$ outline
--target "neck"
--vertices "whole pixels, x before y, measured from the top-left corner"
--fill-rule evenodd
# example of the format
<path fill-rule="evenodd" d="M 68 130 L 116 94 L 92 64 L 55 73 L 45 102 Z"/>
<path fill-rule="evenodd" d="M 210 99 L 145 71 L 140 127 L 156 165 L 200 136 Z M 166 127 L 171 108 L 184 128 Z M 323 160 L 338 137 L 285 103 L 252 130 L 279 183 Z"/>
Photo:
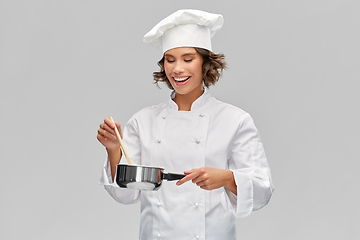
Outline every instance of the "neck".
<path fill-rule="evenodd" d="M 204 90 L 202 88 L 201 91 L 194 91 L 190 93 L 186 94 L 182 94 L 176 93 L 174 99 L 173 99 L 174 101 L 178 106 L 179 111 L 190 111 L 192 106 L 193 102 L 197 99 L 203 94 Z"/>

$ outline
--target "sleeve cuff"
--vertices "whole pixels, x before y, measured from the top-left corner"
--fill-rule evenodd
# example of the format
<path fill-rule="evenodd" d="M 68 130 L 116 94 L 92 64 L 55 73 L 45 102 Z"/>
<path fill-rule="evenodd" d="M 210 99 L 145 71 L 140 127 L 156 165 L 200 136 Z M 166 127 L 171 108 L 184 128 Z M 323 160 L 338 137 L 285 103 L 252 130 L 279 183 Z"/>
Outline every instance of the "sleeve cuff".
<path fill-rule="evenodd" d="M 105 161 L 102 171 L 100 179 L 99 184 L 105 186 L 111 186 L 119 188 L 119 186 L 115 183 L 113 182 L 112 178 L 110 162 L 109 163 L 108 157 Z"/>
<path fill-rule="evenodd" d="M 245 217 L 249 215 L 253 210 L 253 185 L 250 178 L 247 174 L 234 170 L 230 170 L 233 172 L 236 185 L 237 185 L 237 196 L 226 188 L 222 194 L 221 198 L 221 202 L 224 208 L 228 211 L 233 213 L 236 218 Z"/>
<path fill-rule="evenodd" d="M 106 159 L 106 160 L 103 167 L 102 172 L 99 183 L 104 186 L 104 187 L 109 194 L 110 194 L 112 198 L 118 202 L 125 204 L 131 204 L 136 202 L 140 200 L 139 199 L 140 191 L 138 190 L 133 189 L 121 188 L 115 183 L 113 182 L 111 172 L 111 168 L 110 163 L 108 159 Z"/>

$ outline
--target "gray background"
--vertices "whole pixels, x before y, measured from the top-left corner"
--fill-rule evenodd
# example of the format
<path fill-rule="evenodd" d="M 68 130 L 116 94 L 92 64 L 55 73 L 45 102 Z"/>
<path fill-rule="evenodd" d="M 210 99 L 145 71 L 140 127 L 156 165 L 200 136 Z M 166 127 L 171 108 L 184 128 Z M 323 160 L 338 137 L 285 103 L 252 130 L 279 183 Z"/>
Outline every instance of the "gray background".
<path fill-rule="evenodd" d="M 142 43 L 142 36 L 161 19 L 178 9 L 192 8 L 224 14 L 225 26 L 213 39 L 214 52 L 225 53 L 228 67 L 218 85 L 210 89 L 211 94 L 221 100 L 238 106 L 251 113 L 261 134 L 271 168 L 276 189 L 269 206 L 245 218 L 237 220 L 238 239 L 290 239 L 295 240 L 342 239 L 351 240 L 360 239 L 359 180 L 359 169 L 360 35 L 360 4 L 358 0 L 313 0 L 291 1 L 278 0 L 232 1 L 127 1 L 64 1 L 56 0 L 12 1 L 0 1 L 1 156 L 0 168 L 1 200 L 0 239 L 137 239 L 139 224 L 139 205 L 124 205 L 116 203 L 98 183 L 101 169 L 105 156 L 104 148 L 96 141 L 97 128 L 104 118 L 111 116 L 124 125 L 132 114 L 144 107 L 167 100 L 169 91 L 163 84 L 159 90 L 152 82 L 152 72 L 158 69 L 156 64 L 162 53 Z"/>

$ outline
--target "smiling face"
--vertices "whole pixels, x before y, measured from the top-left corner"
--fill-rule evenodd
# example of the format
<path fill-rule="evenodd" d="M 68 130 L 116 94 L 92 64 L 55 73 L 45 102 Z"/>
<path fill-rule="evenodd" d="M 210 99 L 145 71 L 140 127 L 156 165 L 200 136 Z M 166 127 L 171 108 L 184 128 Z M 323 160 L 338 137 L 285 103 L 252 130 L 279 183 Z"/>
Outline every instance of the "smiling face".
<path fill-rule="evenodd" d="M 203 58 L 194 48 L 190 47 L 181 47 L 167 50 L 164 55 L 165 60 L 164 63 L 164 69 L 167 77 L 177 94 L 184 95 L 195 96 L 199 97 L 203 91 L 203 79 L 202 72 Z"/>

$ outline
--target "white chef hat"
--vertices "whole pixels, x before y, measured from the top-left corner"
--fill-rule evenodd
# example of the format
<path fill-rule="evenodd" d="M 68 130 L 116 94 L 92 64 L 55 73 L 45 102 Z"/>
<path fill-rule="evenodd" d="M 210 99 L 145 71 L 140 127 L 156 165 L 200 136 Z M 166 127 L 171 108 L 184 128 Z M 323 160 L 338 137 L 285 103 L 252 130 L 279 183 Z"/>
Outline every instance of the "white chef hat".
<path fill-rule="evenodd" d="M 178 10 L 161 21 L 144 36 L 144 42 L 148 43 L 158 48 L 162 49 L 163 53 L 170 49 L 178 47 L 197 47 L 206 49 L 212 51 L 211 43 L 211 39 L 215 34 L 219 30 L 222 28 L 224 20 L 222 15 L 210 13 L 198 10 L 187 9 L 185 10 Z"/>

